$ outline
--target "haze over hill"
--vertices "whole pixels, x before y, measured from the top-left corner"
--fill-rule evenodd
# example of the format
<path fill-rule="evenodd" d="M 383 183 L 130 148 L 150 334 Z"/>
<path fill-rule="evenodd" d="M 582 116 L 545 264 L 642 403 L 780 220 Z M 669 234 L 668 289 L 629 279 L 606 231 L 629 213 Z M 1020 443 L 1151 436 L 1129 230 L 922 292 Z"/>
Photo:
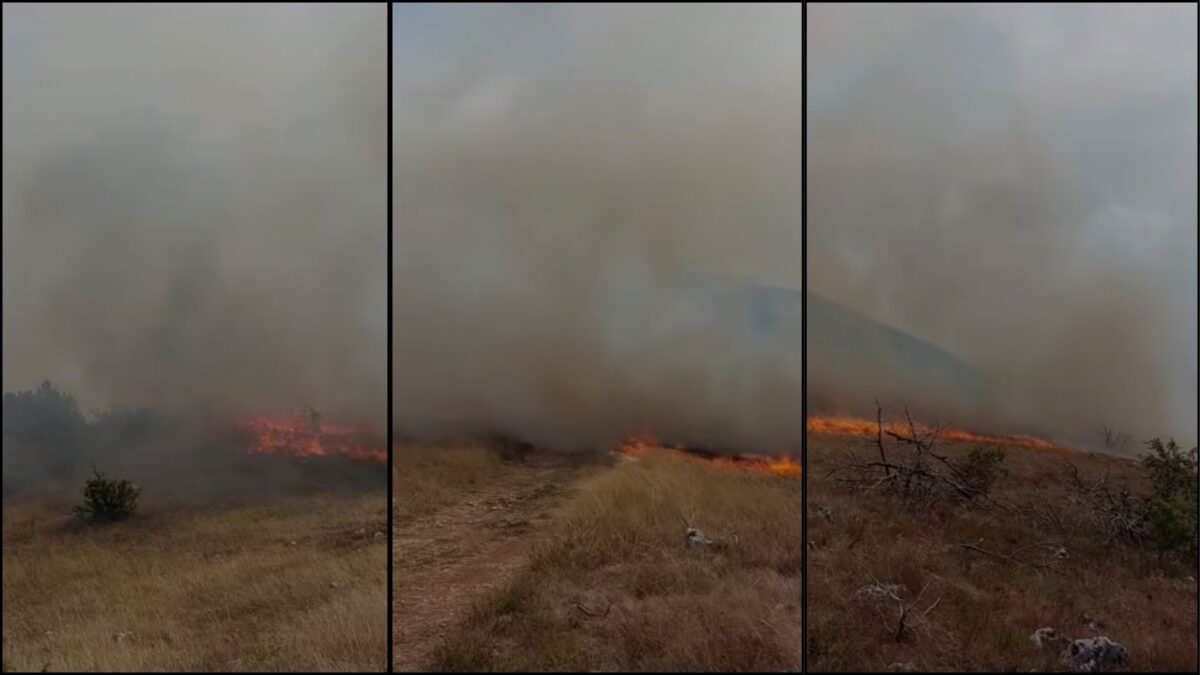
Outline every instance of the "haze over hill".
<path fill-rule="evenodd" d="M 1195 5 L 813 5 L 808 9 L 808 288 L 889 326 L 937 344 L 982 370 L 999 388 L 985 415 L 1008 424 L 1043 428 L 1068 437 L 1092 435 L 1101 423 L 1127 430 L 1139 439 L 1168 434 L 1195 443 L 1197 402 L 1196 11 Z M 870 402 L 872 373 L 846 371 L 835 394 Z"/>
<path fill-rule="evenodd" d="M 740 319 L 747 307 L 708 301 L 692 282 L 697 278 L 800 287 L 802 280 L 802 8 L 798 5 L 637 5 L 397 6 L 394 27 L 394 418 L 401 433 L 487 430 L 563 447 L 602 445 L 639 431 L 748 446 L 800 443 L 800 343 L 793 362 L 761 350 Z"/>

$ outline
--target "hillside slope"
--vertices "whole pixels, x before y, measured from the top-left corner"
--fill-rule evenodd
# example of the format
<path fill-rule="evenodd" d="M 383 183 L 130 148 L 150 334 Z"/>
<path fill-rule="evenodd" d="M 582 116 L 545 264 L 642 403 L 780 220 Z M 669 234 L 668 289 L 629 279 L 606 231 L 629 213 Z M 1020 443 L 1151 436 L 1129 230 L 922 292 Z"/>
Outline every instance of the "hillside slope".
<path fill-rule="evenodd" d="M 1084 480 L 1095 481 L 1103 476 L 1138 493 L 1146 489 L 1139 466 L 1128 460 L 1065 449 L 1007 448 L 1004 469 L 990 494 L 1017 513 L 999 507 L 973 508 L 940 502 L 908 506 L 897 496 L 853 487 L 838 481 L 837 464 L 849 462 L 852 455 L 875 458 L 874 439 L 810 434 L 807 449 L 809 461 L 808 664 L 812 671 L 1061 671 L 1061 647 L 1036 649 L 1030 635 L 1047 626 L 1073 639 L 1103 635 L 1127 648 L 1133 671 L 1197 671 L 1197 588 L 1194 561 L 1166 558 L 1097 535 L 1063 482 L 1069 461 Z M 972 446 L 948 442 L 938 451 L 961 458 Z"/>

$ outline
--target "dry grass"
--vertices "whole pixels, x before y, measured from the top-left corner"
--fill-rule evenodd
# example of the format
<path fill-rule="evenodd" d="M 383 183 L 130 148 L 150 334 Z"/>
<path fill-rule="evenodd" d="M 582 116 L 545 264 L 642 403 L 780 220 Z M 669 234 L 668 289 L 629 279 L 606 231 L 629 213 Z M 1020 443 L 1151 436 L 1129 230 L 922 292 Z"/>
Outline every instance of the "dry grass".
<path fill-rule="evenodd" d="M 1105 635 L 1128 648 L 1134 671 L 1197 671 L 1197 589 L 1194 572 L 1177 560 L 1159 561 L 1154 554 L 1099 540 L 1080 524 L 1059 478 L 1065 460 L 1072 460 L 1086 477 L 1096 477 L 1108 470 L 1114 479 L 1140 486 L 1140 470 L 1129 461 L 1062 450 L 1008 449 L 1006 469 L 992 493 L 1005 502 L 1053 507 L 1063 519 L 1062 528 L 1001 511 L 972 510 L 939 504 L 904 509 L 894 496 L 853 491 L 827 477 L 831 462 L 844 460 L 857 439 L 813 435 L 809 437 L 809 536 L 813 545 L 808 558 L 809 668 L 814 671 L 886 671 L 895 664 L 911 664 L 917 671 L 971 671 L 1062 670 L 1057 650 L 1036 650 L 1029 637 L 1035 629 L 1048 625 L 1073 638 Z M 911 625 L 898 640 L 894 637 L 900 611 L 895 600 L 875 600 L 855 593 L 864 586 L 875 582 L 904 585 L 901 600 L 914 604 Z M 960 547 L 983 539 L 980 548 L 1051 566 L 1057 571 L 996 559 Z M 1038 544 L 1067 547 L 1070 558 L 1056 563 L 1051 550 Z M 952 454 L 965 453 L 969 446 L 951 443 L 942 448 Z M 1098 627 L 1085 626 L 1086 618 L 1098 622 Z"/>
<path fill-rule="evenodd" d="M 395 441 L 392 448 L 393 496 L 393 507 L 396 522 L 400 523 L 419 515 L 428 513 L 457 499 L 467 490 L 494 481 L 513 469 L 503 461 L 500 449 L 493 444 L 472 441 L 437 443 Z"/>
<path fill-rule="evenodd" d="M 800 670 L 801 508 L 800 480 L 713 467 L 702 461 L 651 456 L 591 471 L 557 513 L 560 536 L 536 552 L 531 567 L 500 591 L 480 600 L 467 618 L 435 654 L 433 669 L 445 671 L 476 670 L 529 671 L 629 670 L 728 671 Z M 717 542 L 712 546 L 685 546 L 684 519 Z"/>
<path fill-rule="evenodd" d="M 164 511 L 147 502 L 133 519 L 105 527 L 66 527 L 66 509 L 35 502 L 5 503 L 3 561 L 3 658 L 6 669 L 66 671 L 385 671 L 388 638 L 386 536 L 386 499 L 380 495 L 297 498 L 268 505 Z"/>

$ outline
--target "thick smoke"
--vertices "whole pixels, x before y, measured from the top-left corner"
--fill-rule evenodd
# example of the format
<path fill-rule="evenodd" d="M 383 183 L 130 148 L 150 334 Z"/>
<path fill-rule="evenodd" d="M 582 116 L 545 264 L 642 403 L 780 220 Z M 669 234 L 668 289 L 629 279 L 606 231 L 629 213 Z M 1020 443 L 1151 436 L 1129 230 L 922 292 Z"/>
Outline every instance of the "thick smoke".
<path fill-rule="evenodd" d="M 566 6 L 396 7 L 394 51 L 394 417 L 398 434 L 495 432 L 562 447 L 589 447 L 638 431 L 708 445 L 798 447 L 803 432 L 799 329 L 789 344 L 760 340 L 745 326 L 740 286 L 763 283 L 799 288 L 802 282 L 802 27 L 800 6 Z"/>
<path fill-rule="evenodd" d="M 808 18 L 808 284 L 812 290 L 947 349 L 984 371 L 991 383 L 992 404 L 977 417 L 1081 438 L 1105 423 L 1144 438 L 1160 434 L 1195 441 L 1197 404 L 1196 5 L 868 6 L 811 5 Z M 819 364 L 809 364 L 819 382 L 870 402 L 871 373 L 820 373 Z"/>
<path fill-rule="evenodd" d="M 45 377 L 77 397 L 85 411 L 126 406 L 222 414 L 273 413 L 307 403 L 333 418 L 386 428 L 387 37 L 384 5 L 4 5 L 3 126 L 3 384 L 5 390 L 30 389 Z"/>

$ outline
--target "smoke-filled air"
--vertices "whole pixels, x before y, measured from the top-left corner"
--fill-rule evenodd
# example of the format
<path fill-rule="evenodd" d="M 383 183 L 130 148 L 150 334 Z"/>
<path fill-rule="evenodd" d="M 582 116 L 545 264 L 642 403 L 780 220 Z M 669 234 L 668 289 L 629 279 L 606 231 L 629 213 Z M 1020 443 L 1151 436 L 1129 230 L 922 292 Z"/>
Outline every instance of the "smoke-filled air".
<path fill-rule="evenodd" d="M 308 405 L 330 418 L 386 429 L 386 25 L 380 26 L 381 11 L 370 6 L 306 5 L 4 5 L 3 384 L 5 391 L 32 389 L 45 379 L 73 395 L 84 412 L 122 407 L 229 414 L 272 413 Z"/>
<path fill-rule="evenodd" d="M 808 15 L 807 282 L 820 311 L 809 309 L 809 335 L 844 345 L 849 327 L 870 324 L 892 337 L 859 345 L 901 344 L 911 362 L 898 367 L 883 357 L 825 359 L 810 349 L 808 391 L 814 407 L 827 413 L 874 411 L 872 395 L 919 402 L 927 414 L 1014 432 L 1037 432 L 1065 440 L 1093 438 L 1102 423 L 1142 439 L 1169 435 L 1194 444 L 1197 406 L 1197 18 L 1195 5 L 1151 6 L 812 5 Z"/>
<path fill-rule="evenodd" d="M 800 305 L 802 277 L 802 8 L 743 4 L 738 6 L 610 5 L 396 7 L 394 15 L 394 297 L 393 413 L 396 433 L 408 436 L 488 433 L 565 448 L 598 447 L 639 432 L 716 449 L 798 449 L 803 434 Z"/>
<path fill-rule="evenodd" d="M 3 10 L 3 671 L 8 672 L 369 672 L 386 670 L 388 630 L 387 473 L 387 4 L 324 3 L 4 3 Z"/>

